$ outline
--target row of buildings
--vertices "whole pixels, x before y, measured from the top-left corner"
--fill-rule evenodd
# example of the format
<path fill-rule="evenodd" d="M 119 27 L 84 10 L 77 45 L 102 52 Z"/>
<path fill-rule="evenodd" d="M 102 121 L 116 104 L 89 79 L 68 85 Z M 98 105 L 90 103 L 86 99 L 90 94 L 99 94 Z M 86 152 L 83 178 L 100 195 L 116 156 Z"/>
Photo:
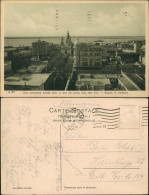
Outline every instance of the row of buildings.
<path fill-rule="evenodd" d="M 111 44 L 107 44 L 100 40 L 92 43 L 81 43 L 77 38 L 73 46 L 73 57 L 74 55 L 73 71 L 67 84 L 65 90 L 125 90 L 132 90 L 130 91 L 145 90 L 145 78 L 144 80 L 145 72 L 145 41 L 130 41 L 123 43 L 115 44 L 117 43 Z M 134 71 L 130 73 L 131 69 Z"/>
<path fill-rule="evenodd" d="M 69 34 L 69 32 L 67 32 L 66 38 L 61 37 L 61 41 L 60 45 L 51 43 L 49 43 L 45 41 L 38 40 L 37 42 L 33 42 L 32 45 L 32 54 L 33 56 L 39 58 L 37 57 L 47 56 L 45 55 L 52 56 L 58 53 L 59 52 L 64 53 L 62 54 L 67 54 L 71 56 L 73 56 L 73 44 L 71 40 L 71 38 Z"/>
<path fill-rule="evenodd" d="M 11 47 L 5 48 L 4 55 L 4 63 L 5 79 L 4 83 L 5 87 L 5 90 L 53 90 L 56 88 L 63 88 L 64 90 L 63 84 L 64 86 L 66 81 L 63 81 L 63 75 L 59 74 L 58 74 L 54 71 L 49 72 L 48 69 L 48 65 L 49 59 L 51 59 L 60 52 L 64 54 L 73 55 L 72 50 L 73 45 L 71 41 L 71 37 L 69 35 L 69 31 L 67 34 L 66 41 L 62 43 L 64 44 L 59 45 L 39 40 L 35 42 L 33 42 L 31 47 L 27 48 L 21 47 L 22 48 L 17 48 Z M 13 60 L 15 56 L 24 56 L 24 58 L 29 51 L 30 57 L 30 63 L 28 67 L 22 67 L 15 71 L 13 71 L 12 66 L 12 60 Z M 68 47 L 70 43 L 71 47 Z"/>
<path fill-rule="evenodd" d="M 47 87 L 48 80 L 52 82 L 51 78 L 54 79 L 54 74 L 48 73 L 47 68 L 48 60 L 60 52 L 73 58 L 72 72 L 66 86 L 65 90 L 138 90 L 140 89 L 133 80 L 137 80 L 140 79 L 139 83 L 144 83 L 144 72 L 145 68 L 141 66 L 145 65 L 145 42 L 141 41 L 133 41 L 115 43 L 111 44 L 109 43 L 105 43 L 101 40 L 90 43 L 83 43 L 76 39 L 73 43 L 69 31 L 64 39 L 63 36 L 59 45 L 39 40 L 33 43 L 31 48 L 26 49 L 10 48 L 5 49 L 5 54 L 4 58 L 5 62 L 5 71 L 6 75 L 5 82 L 5 89 L 17 88 L 20 84 L 21 89 L 36 89 L 43 90 L 46 88 L 51 89 Z M 31 63 L 29 67 L 19 70 L 14 74 L 7 77 L 7 72 L 11 72 L 11 59 L 13 55 L 27 55 L 29 52 L 31 56 Z M 135 72 L 133 78 L 129 73 L 130 70 Z M 36 87 L 33 87 L 36 81 L 40 81 Z"/>
<path fill-rule="evenodd" d="M 47 41 L 41 41 L 40 38 L 37 42 L 33 42 L 32 45 L 32 55 L 35 60 L 41 59 L 45 59 L 44 60 L 48 58 L 46 57 L 51 57 L 57 54 L 60 50 L 59 45 L 51 43 L 45 42 Z"/>

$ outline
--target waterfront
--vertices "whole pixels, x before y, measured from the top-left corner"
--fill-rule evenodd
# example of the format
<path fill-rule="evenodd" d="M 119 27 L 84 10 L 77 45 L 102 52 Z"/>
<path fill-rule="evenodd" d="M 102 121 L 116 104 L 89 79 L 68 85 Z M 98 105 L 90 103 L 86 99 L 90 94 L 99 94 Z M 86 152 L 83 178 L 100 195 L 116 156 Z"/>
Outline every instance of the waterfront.
<path fill-rule="evenodd" d="M 60 44 L 61 38 L 63 37 L 25 37 L 19 38 L 21 37 L 17 37 L 13 38 L 5 38 L 4 41 L 4 46 L 6 47 L 10 46 L 14 47 L 27 46 L 31 46 L 33 42 L 35 42 L 39 40 L 44 41 L 55 44 Z M 145 40 L 145 36 L 112 36 L 95 36 L 91 37 L 77 37 L 78 38 L 80 42 L 91 43 L 95 41 L 101 40 L 105 42 L 106 43 L 111 43 L 121 42 L 125 42 L 133 40 Z M 76 38 L 76 37 L 72 37 L 72 42 L 74 42 Z"/>
<path fill-rule="evenodd" d="M 20 38 L 6 39 L 14 42 L 10 45 L 15 44 L 22 43 L 21 47 L 10 48 L 5 47 L 5 90 L 9 90 L 13 89 L 18 90 L 74 90 L 105 91 L 128 91 L 126 90 L 134 91 L 145 90 L 145 39 L 138 37 L 81 37 L 75 40 L 70 35 L 68 30 L 65 37 L 48 37 L 40 39 L 38 38 L 26 38 L 18 39 Z M 28 43 L 28 47 L 22 47 Z"/>

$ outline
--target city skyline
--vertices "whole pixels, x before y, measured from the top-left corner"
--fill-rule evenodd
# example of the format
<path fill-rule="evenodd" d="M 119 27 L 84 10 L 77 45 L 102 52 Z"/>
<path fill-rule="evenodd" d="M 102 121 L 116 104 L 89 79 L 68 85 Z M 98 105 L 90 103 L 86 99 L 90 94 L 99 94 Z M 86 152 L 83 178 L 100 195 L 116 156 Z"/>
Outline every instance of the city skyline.
<path fill-rule="evenodd" d="M 64 3 L 66 4 L 58 3 L 38 4 L 33 3 L 27 4 L 19 3 L 15 3 L 11 4 L 5 4 L 4 11 L 4 37 L 52 37 L 65 36 L 67 29 L 71 33 L 72 37 L 80 36 L 104 36 L 145 36 L 145 4 L 136 3 L 124 4 L 126 3 L 121 4 L 119 3 L 115 4 L 109 3 L 95 3 Z"/>
<path fill-rule="evenodd" d="M 5 36 L 4 38 L 8 39 L 15 38 L 13 39 L 18 38 L 40 38 L 38 39 L 43 38 L 59 38 L 67 36 L 65 35 L 66 33 L 65 34 L 56 36 Z M 117 35 L 110 36 L 106 35 L 108 36 L 82 36 L 84 35 L 80 36 L 82 35 L 78 36 L 80 35 L 77 36 L 73 35 L 75 36 L 71 36 L 71 38 L 88 38 L 92 37 L 90 38 L 94 37 L 105 38 L 103 37 L 107 38 L 110 37 L 108 38 L 116 37 L 120 37 L 118 38 L 125 37 L 133 37 L 131 38 L 136 37 L 140 37 L 145 38 L 145 35 L 135 36 L 131 35 L 133 36 L 115 36 Z"/>

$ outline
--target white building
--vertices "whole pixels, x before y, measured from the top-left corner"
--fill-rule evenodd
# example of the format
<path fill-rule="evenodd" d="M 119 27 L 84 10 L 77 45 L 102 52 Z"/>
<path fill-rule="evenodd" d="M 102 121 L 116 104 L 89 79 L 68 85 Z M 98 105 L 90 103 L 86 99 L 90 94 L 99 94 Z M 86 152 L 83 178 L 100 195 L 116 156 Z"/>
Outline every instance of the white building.
<path fill-rule="evenodd" d="M 11 61 L 5 61 L 4 64 L 4 70 L 5 74 L 6 72 L 10 72 L 11 70 Z"/>

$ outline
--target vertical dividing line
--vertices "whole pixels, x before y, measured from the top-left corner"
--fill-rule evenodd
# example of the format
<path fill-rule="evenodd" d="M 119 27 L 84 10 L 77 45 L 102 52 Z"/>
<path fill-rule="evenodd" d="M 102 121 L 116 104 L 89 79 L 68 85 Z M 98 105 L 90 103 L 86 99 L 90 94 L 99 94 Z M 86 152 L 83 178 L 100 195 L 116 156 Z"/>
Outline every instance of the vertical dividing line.
<path fill-rule="evenodd" d="M 120 129 L 120 105 L 119 108 L 119 124 L 118 128 Z"/>
<path fill-rule="evenodd" d="M 61 124 L 60 127 L 60 181 L 61 191 L 62 189 L 62 148 L 61 135 Z"/>
<path fill-rule="evenodd" d="M 142 109 L 141 111 L 141 106 L 139 104 L 139 129 L 141 126 L 141 120 L 142 112 L 141 114 Z"/>

